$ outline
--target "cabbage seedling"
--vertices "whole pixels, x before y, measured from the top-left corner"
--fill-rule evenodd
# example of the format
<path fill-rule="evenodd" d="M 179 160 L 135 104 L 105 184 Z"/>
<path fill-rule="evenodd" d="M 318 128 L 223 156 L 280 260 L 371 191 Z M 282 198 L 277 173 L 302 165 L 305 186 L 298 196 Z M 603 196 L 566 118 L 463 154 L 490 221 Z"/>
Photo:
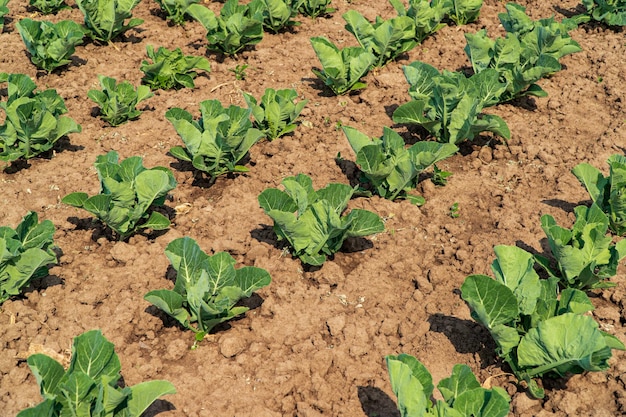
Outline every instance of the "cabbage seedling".
<path fill-rule="evenodd" d="M 71 8 L 65 4 L 64 0 L 30 0 L 29 5 L 40 11 L 42 14 L 46 15 L 50 14 L 54 14 L 61 10 Z"/>
<path fill-rule="evenodd" d="M 9 13 L 9 10 L 7 6 L 9 0 L 0 0 L 0 32 L 1 34 L 3 29 L 4 23 L 4 16 Z"/>
<path fill-rule="evenodd" d="M 325 188 L 314 191 L 311 178 L 303 174 L 293 177 L 287 177 L 282 181 L 285 191 L 272 188 L 266 189 L 259 195 L 258 200 L 261 207 L 274 222 L 274 230 L 279 240 L 286 240 L 291 248 L 293 256 L 297 257 L 305 264 L 316 266 L 322 265 L 328 257 L 339 251 L 345 239 L 352 237 L 360 237 L 382 232 L 385 226 L 379 216 L 367 210 L 353 209 L 346 215 L 342 216 L 355 189 L 345 184 L 329 184 Z"/>
<path fill-rule="evenodd" d="M 599 206 L 609 219 L 609 227 L 616 234 L 620 236 L 626 235 L 626 157 L 622 155 L 616 154 L 609 157 L 608 162 L 610 169 L 609 177 L 604 177 L 598 169 L 588 164 L 584 163 L 578 165 L 572 169 L 572 172 L 587 190 L 593 202 Z"/>
<path fill-rule="evenodd" d="M 117 126 L 129 120 L 136 119 L 142 113 L 135 108 L 138 103 L 153 96 L 148 86 L 139 85 L 136 90 L 127 80 L 118 84 L 114 78 L 99 75 L 98 78 L 101 84 L 102 90 L 93 89 L 88 91 L 88 97 L 100 107 L 100 117 L 112 126 Z"/>
<path fill-rule="evenodd" d="M 85 193 L 77 192 L 66 195 L 61 201 L 66 204 L 87 210 L 112 229 L 120 240 L 125 240 L 140 229 L 165 230 L 171 225 L 169 219 L 160 213 L 150 210 L 154 206 L 163 206 L 165 198 L 168 192 L 175 188 L 176 182 L 172 173 L 169 169 L 162 167 L 147 169 L 143 166 L 142 158 L 137 156 L 130 157 L 118 163 L 118 153 L 111 150 L 108 154 L 97 156 L 95 166 L 101 183 L 100 194 L 90 197 Z"/>
<path fill-rule="evenodd" d="M 373 67 L 382 67 L 402 54 L 410 50 L 417 44 L 414 20 L 407 16 L 400 16 L 386 20 L 377 17 L 375 22 L 371 23 L 361 14 L 354 10 L 350 10 L 342 16 L 346 22 L 345 28 L 353 34 L 361 46 L 376 57 Z"/>
<path fill-rule="evenodd" d="M 390 200 L 401 199 L 406 199 L 415 204 L 421 205 L 425 202 L 423 197 L 409 194 L 417 185 L 420 174 L 431 165 L 452 155 L 458 151 L 458 147 L 452 144 L 421 141 L 406 149 L 404 139 L 398 133 L 386 127 L 383 128 L 383 137 L 371 139 L 366 135 L 351 127 L 344 127 L 343 130 L 352 148 L 356 154 L 356 163 L 360 168 L 366 182 L 370 184 L 374 191 L 382 197 Z"/>
<path fill-rule="evenodd" d="M 401 0 L 389 0 L 399 16 L 407 16 L 413 20 L 415 28 L 415 42 L 422 43 L 426 38 L 446 26 L 441 22 L 444 18 L 450 9 L 450 5 L 448 0 L 409 0 L 409 6 L 407 10 Z"/>
<path fill-rule="evenodd" d="M 177 25 L 184 25 L 186 16 L 191 6 L 199 2 L 201 0 L 155 0 L 159 5 L 161 9 L 166 15 L 166 19 Z"/>
<path fill-rule="evenodd" d="M 553 18 L 534 21 L 525 14 L 525 7 L 509 2 L 506 6 L 507 13 L 499 14 L 500 21 L 507 32 L 506 37 L 493 40 L 488 37 L 485 28 L 474 34 L 469 33 L 465 34 L 467 44 L 464 50 L 469 58 L 475 73 L 480 73 L 488 69 L 495 69 L 500 77 L 506 84 L 506 89 L 486 102 L 487 107 L 526 95 L 544 97 L 548 95 L 536 82 L 545 77 L 561 70 L 559 59 L 566 55 L 581 51 L 580 45 L 569 36 L 568 31 L 575 27 L 571 21 L 556 22 Z"/>
<path fill-rule="evenodd" d="M 330 41 L 324 37 L 314 37 L 310 39 L 313 48 L 322 65 L 323 69 L 312 68 L 312 72 L 319 78 L 337 95 L 341 95 L 353 91 L 365 88 L 366 84 L 360 81 L 369 71 L 376 61 L 376 57 L 370 52 L 361 47 L 348 47 L 340 49 Z"/>
<path fill-rule="evenodd" d="M 441 73 L 435 68 L 423 62 L 417 61 L 403 68 L 405 76 L 410 86 L 409 93 L 413 100 L 398 107 L 392 115 L 395 123 L 417 124 L 422 126 L 432 134 L 438 142 L 457 144 L 465 140 L 471 140 L 478 134 L 485 131 L 490 131 L 506 139 L 510 139 L 510 131 L 504 120 L 495 115 L 482 113 L 483 108 L 492 100 L 500 96 L 506 89 L 506 85 L 500 82 L 496 70 L 488 69 L 468 78 L 462 73 L 445 71 Z"/>
<path fill-rule="evenodd" d="M 271 32 L 276 33 L 285 28 L 299 25 L 300 23 L 291 19 L 297 15 L 297 4 L 296 8 L 292 7 L 291 0 L 254 0 L 249 3 L 250 15 L 254 16 L 262 21 L 264 28 Z"/>
<path fill-rule="evenodd" d="M 409 354 L 401 354 L 396 356 L 390 354 L 385 358 L 392 389 L 398 400 L 398 407 L 401 417 L 425 417 L 430 416 L 453 417 L 506 417 L 509 413 L 511 399 L 505 390 L 499 387 L 489 389 L 483 388 L 468 366 L 459 364 L 454 365 L 451 376 L 440 381 L 437 387 L 444 400 L 432 400 L 434 388 L 431 374 L 421 362 Z"/>
<path fill-rule="evenodd" d="M 224 4 L 218 17 L 212 10 L 200 5 L 193 5 L 189 7 L 188 14 L 193 18 L 201 23 L 207 31 L 208 50 L 229 55 L 235 55 L 246 47 L 255 45 L 261 41 L 263 37 L 263 18 L 259 15 L 252 15 L 252 11 L 249 5 L 239 5 L 238 0 L 227 0 Z"/>
<path fill-rule="evenodd" d="M 104 42 L 108 42 L 130 29 L 143 23 L 143 19 L 132 18 L 132 10 L 139 4 L 140 0 L 76 0 L 76 4 L 84 16 L 84 23 L 89 35 L 92 39 Z"/>
<path fill-rule="evenodd" d="M 210 176 L 212 183 L 221 175 L 228 173 L 248 172 L 247 168 L 237 163 L 245 157 L 251 147 L 265 135 L 253 126 L 250 117 L 252 110 L 239 107 L 234 105 L 224 108 L 219 100 L 207 100 L 200 103 L 201 117 L 197 122 L 190 113 L 180 108 L 173 108 L 166 112 L 166 118 L 171 122 L 184 143 L 185 147 L 176 146 L 170 149 L 170 153 L 178 159 L 192 163 L 194 167 Z"/>
<path fill-rule="evenodd" d="M 288 89 L 276 90 L 269 88 L 265 90 L 260 103 L 251 95 L 244 92 L 244 98 L 250 110 L 251 108 L 255 127 L 262 131 L 270 141 L 294 131 L 297 126 L 295 121 L 309 100 L 302 100 L 296 103 L 295 100 L 298 96 L 297 92 L 293 89 Z"/>
<path fill-rule="evenodd" d="M 544 398 L 544 391 L 534 379 L 543 376 L 554 375 L 562 377 L 587 371 L 599 371 L 608 369 L 612 349 L 625 350 L 624 345 L 615 337 L 599 329 L 598 323 L 590 316 L 583 314 L 595 309 L 585 292 L 568 287 L 559 294 L 557 277 L 541 280 L 534 269 L 535 259 L 531 254 L 515 246 L 497 246 L 493 249 L 497 255 L 491 267 L 496 279 L 483 275 L 469 275 L 461 287 L 461 296 L 469 305 L 472 317 L 488 329 L 497 345 L 497 354 L 506 361 L 520 381 L 525 381 L 531 394 L 537 398 Z"/>
<path fill-rule="evenodd" d="M 207 333 L 217 325 L 246 312 L 249 308 L 242 306 L 236 306 L 239 300 L 251 296 L 253 292 L 270 284 L 271 278 L 268 272 L 260 268 L 249 266 L 235 269 L 236 260 L 226 252 L 220 252 L 211 256 L 202 251 L 196 242 L 188 237 L 173 240 L 166 248 L 165 252 L 177 274 L 174 290 L 157 290 L 148 292 L 144 298 L 178 321 L 182 326 L 196 333 L 196 341 L 201 341 Z"/>
<path fill-rule="evenodd" d="M 81 131 L 81 127 L 73 119 L 61 115 L 68 112 L 63 99 L 53 88 L 35 93 L 36 85 L 27 75 L 0 73 L 0 82 L 8 82 L 8 100 L 0 103 L 0 110 L 4 110 L 6 114 L 5 124 L 0 125 L 0 160 L 10 162 L 21 158 L 28 159 L 39 155 L 52 149 L 58 140 L 67 134 Z"/>
<path fill-rule="evenodd" d="M 65 370 L 61 364 L 44 354 L 36 354 L 29 356 L 27 362 L 39 385 L 43 401 L 35 406 L 21 411 L 16 417 L 54 417 L 77 416 L 120 417 L 140 417 L 145 410 L 161 396 L 176 393 L 176 389 L 170 382 L 163 380 L 154 380 L 122 388 L 119 383 L 121 366 L 120 361 L 114 350 L 114 345 L 103 336 L 100 330 L 91 330 L 74 338 L 69 368 Z"/>
<path fill-rule="evenodd" d="M 170 50 L 160 46 L 156 51 L 152 45 L 146 45 L 147 56 L 153 61 L 142 60 L 140 70 L 145 74 L 142 80 L 143 84 L 148 85 L 151 90 L 179 88 L 194 88 L 195 86 L 193 79 L 198 75 L 193 69 L 199 69 L 208 73 L 211 69 L 209 61 L 205 57 L 187 56 L 183 54 L 180 48 Z"/>
<path fill-rule="evenodd" d="M 607 232 L 609 225 L 609 218 L 595 202 L 591 207 L 579 206 L 574 209 L 576 220 L 571 230 L 559 226 L 551 215 L 544 215 L 541 219 L 541 226 L 546 234 L 551 251 L 558 265 L 558 272 L 549 267 L 549 262 L 546 258 L 537 256 L 538 261 L 551 276 L 559 277 L 562 286 L 576 288 L 581 290 L 613 287 L 617 284 L 606 281 L 616 274 L 619 263 L 626 255 L 626 239 L 622 239 L 614 245 L 611 236 Z"/>
<path fill-rule="evenodd" d="M 331 0 L 294 0 L 294 3 L 299 3 L 297 6 L 298 12 L 303 15 L 313 18 L 320 16 L 328 15 L 334 13 L 336 9 L 329 7 Z"/>
<path fill-rule="evenodd" d="M 54 226 L 50 220 L 45 220 L 39 223 L 37 212 L 29 212 L 15 229 L 6 226 L 0 227 L 0 305 L 11 297 L 17 295 L 34 279 L 48 275 L 48 269 L 46 265 L 56 263 L 56 255 L 53 251 L 53 235 L 55 231 Z"/>
<path fill-rule="evenodd" d="M 73 21 L 69 20 L 64 20 L 57 23 L 53 23 L 48 21 L 36 21 L 26 18 L 17 21 L 16 26 L 30 55 L 31 61 L 39 68 L 49 72 L 53 71 L 56 68 L 69 64 L 71 61 L 70 57 L 75 51 L 75 46 L 82 44 L 85 32 L 81 26 Z"/>

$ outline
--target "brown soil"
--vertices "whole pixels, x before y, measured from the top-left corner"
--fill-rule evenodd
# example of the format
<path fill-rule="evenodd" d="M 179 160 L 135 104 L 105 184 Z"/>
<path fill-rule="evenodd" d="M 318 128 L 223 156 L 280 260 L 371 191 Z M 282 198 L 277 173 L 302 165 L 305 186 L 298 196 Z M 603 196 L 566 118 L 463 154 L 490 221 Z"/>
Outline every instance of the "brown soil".
<path fill-rule="evenodd" d="M 143 0 L 133 14 L 146 22 L 109 45 L 88 44 L 78 47 L 70 67 L 46 76 L 31 64 L 14 23 L 31 14 L 24 0 L 13 0 L 0 43 L 0 71 L 27 73 L 43 88 L 55 88 L 64 99 L 71 115 L 84 128 L 59 147 L 52 158 L 36 158 L 0 173 L 2 210 L 0 224 L 15 226 L 30 209 L 56 224 L 55 241 L 63 254 L 49 276 L 34 283 L 24 296 L 4 303 L 0 311 L 0 414 L 7 417 L 41 401 L 36 382 L 24 360 L 36 345 L 67 359 L 72 337 L 97 327 L 116 345 L 126 385 L 157 378 L 172 381 L 179 392 L 156 403 L 147 414 L 163 416 L 398 416 L 383 359 L 386 354 L 410 353 L 427 365 L 436 381 L 450 374 L 454 363 L 467 363 L 480 378 L 505 388 L 513 397 L 511 416 L 614 416 L 626 414 L 626 354 L 615 352 L 609 371 L 543 381 L 548 391 L 544 401 L 531 400 L 498 360 L 488 333 L 473 321 L 458 289 L 468 273 L 489 273 L 495 244 L 517 245 L 541 253 L 547 248 L 538 218 L 549 212 L 564 226 L 573 222 L 572 208 L 589 198 L 569 170 L 582 161 L 606 170 L 606 158 L 626 147 L 626 45 L 624 33 L 591 24 L 571 32 L 584 51 L 564 58 L 564 70 L 540 82 L 550 97 L 522 100 L 492 109 L 506 120 L 513 134 L 508 146 L 488 134 L 462 146 L 462 152 L 439 165 L 454 174 L 444 188 L 423 180 L 419 189 L 428 201 L 423 207 L 373 197 L 353 200 L 350 206 L 370 209 L 385 218 L 387 232 L 349 244 L 319 270 L 308 270 L 284 252 L 269 227 L 271 221 L 258 206 L 257 197 L 264 188 L 278 186 L 285 176 L 304 173 L 312 176 L 316 187 L 354 179 L 354 169 L 334 161 L 339 152 L 347 161 L 355 157 L 338 125 L 354 126 L 371 136 L 380 136 L 383 126 L 392 126 L 392 109 L 409 100 L 401 66 L 419 59 L 448 71 L 467 68 L 463 33 L 486 27 L 493 37 L 502 33 L 496 14 L 504 11 L 504 1 L 486 0 L 479 22 L 462 27 L 445 27 L 401 59 L 365 77 L 368 87 L 358 95 L 332 97 L 310 71 L 319 64 L 308 39 L 322 34 L 343 45 L 357 44 L 343 26 L 342 14 L 352 7 L 371 19 L 391 16 L 394 10 L 384 2 L 334 0 L 337 11 L 331 18 L 299 18 L 302 26 L 278 35 L 267 34 L 257 47 L 231 60 L 208 54 L 213 70 L 196 78 L 196 88 L 156 92 L 139 119 L 113 129 L 97 118 L 86 91 L 98 87 L 98 73 L 139 84 L 146 45 L 181 47 L 186 54 L 206 55 L 205 30 L 194 21 L 182 28 L 167 26 L 154 2 Z M 183 107 L 197 114 L 200 100 L 213 99 L 245 106 L 240 90 L 260 97 L 266 88 L 296 88 L 301 97 L 310 100 L 302 115 L 303 123 L 292 136 L 258 144 L 250 150 L 249 174 L 220 179 L 210 188 L 166 153 L 181 141 L 163 114 L 170 107 Z M 147 291 L 172 286 L 163 248 L 173 239 L 190 235 L 206 252 L 229 251 L 241 265 L 255 265 L 269 270 L 274 281 L 248 301 L 253 308 L 243 317 L 217 329 L 192 352 L 193 337 L 142 299 Z M 123 157 L 142 155 L 146 166 L 171 166 L 178 183 L 168 207 L 189 203 L 189 210 L 178 214 L 166 234 L 134 236 L 127 243 L 108 240 L 101 227 L 85 213 L 59 203 L 71 191 L 98 192 L 98 183 L 93 166 L 96 156 L 114 149 Z M 619 286 L 594 294 L 595 317 L 603 327 L 626 343 L 624 266 L 615 279 Z M 534 19 L 575 10 L 577 0 L 561 2 L 522 1 Z M 82 21 L 82 15 L 71 1 L 72 8 L 48 19 Z M 230 69 L 248 63 L 247 80 L 237 81 Z M 451 219 L 449 206 L 458 201 L 461 216 Z"/>

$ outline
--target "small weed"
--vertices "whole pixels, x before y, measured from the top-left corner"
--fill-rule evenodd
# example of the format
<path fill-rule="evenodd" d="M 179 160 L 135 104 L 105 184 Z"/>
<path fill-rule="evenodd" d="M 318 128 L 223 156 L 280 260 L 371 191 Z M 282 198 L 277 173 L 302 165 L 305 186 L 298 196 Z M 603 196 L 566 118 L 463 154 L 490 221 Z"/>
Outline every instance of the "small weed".
<path fill-rule="evenodd" d="M 447 178 L 451 176 L 452 174 L 451 172 L 445 171 L 438 168 L 436 164 L 433 166 L 434 170 L 431 180 L 436 186 L 445 186 L 447 183 Z"/>
<path fill-rule="evenodd" d="M 454 218 L 458 218 L 460 215 L 459 203 L 457 202 L 455 202 L 450 208 L 450 217 Z"/>
<path fill-rule="evenodd" d="M 246 76 L 246 69 L 250 66 L 246 64 L 240 64 L 235 66 L 235 68 L 232 68 L 228 70 L 234 73 L 237 80 L 245 80 Z"/>

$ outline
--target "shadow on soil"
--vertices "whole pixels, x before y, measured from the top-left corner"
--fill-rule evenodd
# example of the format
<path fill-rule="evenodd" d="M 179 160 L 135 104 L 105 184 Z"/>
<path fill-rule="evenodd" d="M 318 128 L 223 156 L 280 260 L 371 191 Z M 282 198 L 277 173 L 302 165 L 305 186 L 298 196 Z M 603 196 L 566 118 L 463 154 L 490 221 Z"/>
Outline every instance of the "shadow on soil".
<path fill-rule="evenodd" d="M 146 229 L 151 230 L 150 232 L 140 229 L 132 235 L 128 236 L 124 240 L 120 240 L 116 234 L 108 227 L 95 218 L 80 218 L 73 216 L 67 218 L 67 220 L 76 226 L 74 230 L 79 230 L 92 231 L 91 241 L 97 242 L 100 238 L 104 237 L 110 242 L 114 243 L 120 241 L 127 242 L 132 236 L 137 235 L 143 236 L 149 240 L 153 240 L 167 233 L 168 229 L 158 230 Z M 175 218 L 175 211 L 167 206 L 162 206 L 154 209 L 170 219 L 173 222 Z"/>
<path fill-rule="evenodd" d="M 546 200 L 542 200 L 542 203 L 552 207 L 558 208 L 568 213 L 574 213 L 574 208 L 580 205 L 588 205 L 592 204 L 590 200 L 582 201 L 575 203 L 570 202 L 559 199 L 548 199 Z"/>
<path fill-rule="evenodd" d="M 263 224 L 259 224 L 259 228 L 253 229 L 250 233 L 251 237 L 259 242 L 266 243 L 272 246 L 277 249 L 282 250 L 284 245 L 278 242 L 274 231 L 272 225 Z"/>
<path fill-rule="evenodd" d="M 361 172 L 358 167 L 353 161 L 341 158 L 335 158 L 335 162 L 337 166 L 341 169 L 342 173 L 348 178 L 351 187 L 362 186 L 359 180 L 360 172 Z"/>
<path fill-rule="evenodd" d="M 31 160 L 51 160 L 55 153 L 58 153 L 67 151 L 72 152 L 76 152 L 84 149 L 84 147 L 79 145 L 72 145 L 66 135 L 58 140 L 52 149 L 36 156 Z M 15 174 L 23 170 L 27 169 L 32 166 L 29 162 L 29 160 L 19 159 L 6 164 L 2 171 L 7 174 Z"/>
<path fill-rule="evenodd" d="M 176 408 L 171 402 L 164 400 L 158 399 L 150 405 L 144 412 L 142 415 L 144 417 L 154 417 L 158 415 L 163 412 L 176 410 Z"/>
<path fill-rule="evenodd" d="M 362 409 L 368 417 L 399 417 L 400 415 L 395 402 L 383 391 L 377 387 L 369 386 L 358 386 L 358 395 Z"/>
<path fill-rule="evenodd" d="M 322 80 L 318 78 L 310 78 L 306 77 L 301 79 L 302 83 L 307 83 L 310 87 L 318 91 L 318 97 L 334 97 L 335 95 L 330 88 L 326 86 Z"/>
<path fill-rule="evenodd" d="M 441 333 L 447 337 L 453 345 L 458 353 L 465 354 L 471 353 L 479 356 L 482 369 L 495 362 L 495 350 L 496 346 L 487 330 L 477 323 L 472 321 L 458 318 L 438 313 L 427 318 L 430 325 L 430 331 Z"/>

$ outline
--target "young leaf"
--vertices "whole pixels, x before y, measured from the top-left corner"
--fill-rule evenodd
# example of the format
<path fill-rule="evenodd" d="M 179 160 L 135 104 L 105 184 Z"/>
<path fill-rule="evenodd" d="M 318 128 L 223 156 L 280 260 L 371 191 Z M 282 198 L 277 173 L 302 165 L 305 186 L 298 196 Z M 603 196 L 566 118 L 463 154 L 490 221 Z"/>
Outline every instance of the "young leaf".
<path fill-rule="evenodd" d="M 183 306 L 185 301 L 182 295 L 174 291 L 162 289 L 163 290 L 154 290 L 147 293 L 144 297 L 145 300 L 151 303 L 176 320 L 183 326 L 188 326 L 190 316 Z"/>
<path fill-rule="evenodd" d="M 469 367 L 465 365 L 460 365 L 456 364 L 453 368 L 451 377 L 442 379 L 437 386 L 441 393 L 444 399 L 448 404 L 452 405 L 457 397 L 467 391 L 482 387 Z"/>
<path fill-rule="evenodd" d="M 175 394 L 176 390 L 170 382 L 161 380 L 155 380 L 139 383 L 129 388 L 131 392 L 128 401 L 129 416 L 141 416 L 144 411 L 155 401 L 164 395 L 171 394 Z"/>
<path fill-rule="evenodd" d="M 47 398 L 53 395 L 57 388 L 59 383 L 62 379 L 65 372 L 63 366 L 53 359 L 43 354 L 34 354 L 28 357 L 27 362 L 29 367 L 33 373 L 40 388 L 40 393 L 43 398 Z"/>
<path fill-rule="evenodd" d="M 99 331 L 89 331 L 75 338 L 72 347 L 72 358 L 68 369 L 68 373 L 79 371 L 93 379 L 97 379 L 102 377 L 119 378 L 119 373 L 121 366 L 118 358 L 114 351 L 114 345 L 103 337 Z"/>
<path fill-rule="evenodd" d="M 519 309 L 517 299 L 513 293 L 509 288 L 487 276 L 481 275 L 471 275 L 466 278 L 461 288 L 462 297 L 470 306 L 472 310 L 472 317 L 489 329 L 502 324 L 508 324 L 514 321 L 519 315 Z"/>
<path fill-rule="evenodd" d="M 608 369 L 608 360 L 611 356 L 611 350 L 607 345 L 604 337 L 598 329 L 598 325 L 592 317 L 571 313 L 566 313 L 542 322 L 536 328 L 532 328 L 522 339 L 518 348 L 518 363 L 520 367 L 530 374 L 539 376 L 549 372 L 554 372 L 563 377 L 567 372 L 578 373 L 585 371 L 598 371 Z M 623 344 L 619 349 L 624 350 Z"/>
<path fill-rule="evenodd" d="M 432 377 L 422 364 L 410 355 L 402 354 L 398 356 L 389 355 L 385 358 L 391 383 L 392 390 L 398 399 L 398 406 L 401 416 L 418 416 L 431 406 L 430 397 L 433 389 L 432 382 Z M 428 382 L 426 384 L 422 383 L 425 378 Z"/>

